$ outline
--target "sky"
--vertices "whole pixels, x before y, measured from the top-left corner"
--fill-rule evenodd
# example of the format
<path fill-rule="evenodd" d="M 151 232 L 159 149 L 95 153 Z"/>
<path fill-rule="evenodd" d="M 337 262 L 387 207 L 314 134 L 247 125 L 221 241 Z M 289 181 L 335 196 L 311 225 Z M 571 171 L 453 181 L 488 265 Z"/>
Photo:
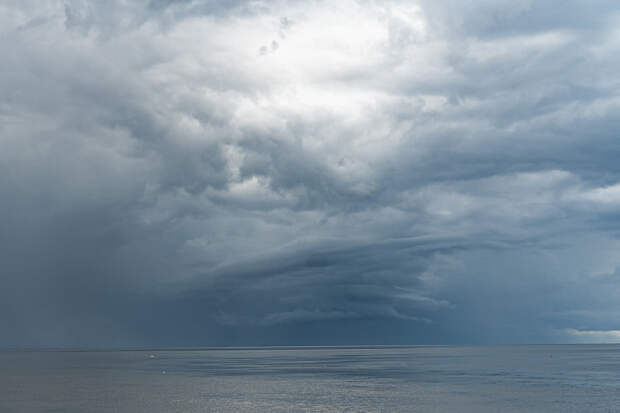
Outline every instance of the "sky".
<path fill-rule="evenodd" d="M 0 8 L 0 347 L 68 347 L 515 343 L 620 342 L 620 4 L 615 0 L 421 0 L 255 1 L 239 0 L 2 0 Z"/>

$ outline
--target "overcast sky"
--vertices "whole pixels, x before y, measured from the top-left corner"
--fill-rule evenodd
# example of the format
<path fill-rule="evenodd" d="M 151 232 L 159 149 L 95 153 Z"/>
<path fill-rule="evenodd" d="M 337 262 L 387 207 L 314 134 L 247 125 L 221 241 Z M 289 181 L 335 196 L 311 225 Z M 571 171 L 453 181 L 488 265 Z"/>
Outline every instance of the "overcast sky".
<path fill-rule="evenodd" d="M 222 0 L 3 0 L 0 4 L 0 346 L 162 346 L 304 344 L 509 343 L 620 341 L 620 6 L 617 0 L 226 1 Z"/>

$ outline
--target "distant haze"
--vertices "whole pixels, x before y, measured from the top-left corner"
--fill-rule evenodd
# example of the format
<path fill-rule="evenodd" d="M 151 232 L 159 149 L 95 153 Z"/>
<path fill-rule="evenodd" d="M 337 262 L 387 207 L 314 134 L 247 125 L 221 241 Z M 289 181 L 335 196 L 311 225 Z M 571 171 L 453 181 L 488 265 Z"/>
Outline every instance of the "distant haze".
<path fill-rule="evenodd" d="M 199 346 L 203 345 L 620 342 L 620 3 L 616 1 L 486 0 L 357 1 L 89 0 L 3 0 L 0 11 L 0 347 Z"/>

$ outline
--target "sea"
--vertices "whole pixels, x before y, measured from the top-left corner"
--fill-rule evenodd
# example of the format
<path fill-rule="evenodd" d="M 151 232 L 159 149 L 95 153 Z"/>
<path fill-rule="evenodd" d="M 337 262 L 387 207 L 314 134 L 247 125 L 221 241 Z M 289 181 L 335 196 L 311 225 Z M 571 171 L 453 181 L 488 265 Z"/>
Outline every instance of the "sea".
<path fill-rule="evenodd" d="M 0 351 L 0 413 L 40 412 L 86 413 L 93 412 L 161 413 L 178 412 L 509 412 L 620 412 L 620 345 L 522 345 L 518 346 L 418 346 L 396 347 L 317 347 L 102 351 Z"/>

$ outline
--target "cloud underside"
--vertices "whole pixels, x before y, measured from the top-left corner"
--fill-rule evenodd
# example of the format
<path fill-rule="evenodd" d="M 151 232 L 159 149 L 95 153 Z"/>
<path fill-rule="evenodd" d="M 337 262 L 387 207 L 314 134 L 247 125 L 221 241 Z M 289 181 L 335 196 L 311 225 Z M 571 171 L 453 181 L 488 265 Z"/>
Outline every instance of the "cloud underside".
<path fill-rule="evenodd" d="M 620 99 L 618 7 L 614 2 L 482 1 L 301 2 L 125 1 L 9 1 L 0 6 L 0 148 L 0 345 L 307 344 L 454 342 L 531 342 L 616 340 L 620 319 L 618 268 L 620 185 Z"/>

